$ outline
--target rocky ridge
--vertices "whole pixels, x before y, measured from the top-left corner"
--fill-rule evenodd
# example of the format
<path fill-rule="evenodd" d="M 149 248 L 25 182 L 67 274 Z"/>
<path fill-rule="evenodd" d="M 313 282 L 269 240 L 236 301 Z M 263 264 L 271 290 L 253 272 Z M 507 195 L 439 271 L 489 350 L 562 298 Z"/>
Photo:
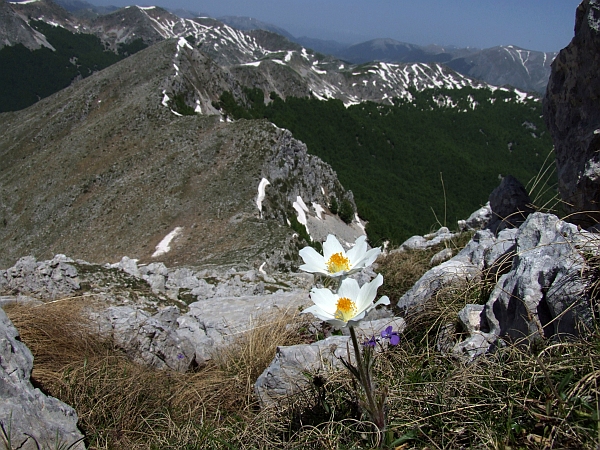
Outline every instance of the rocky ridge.
<path fill-rule="evenodd" d="M 224 89 L 241 96 L 241 87 L 228 72 L 182 41 L 163 41 L 20 112 L 0 114 L 0 122 L 5 132 L 0 139 L 3 164 L 0 170 L 3 264 L 10 265 L 24 253 L 45 259 L 66 251 L 73 257 L 93 261 L 118 261 L 124 254 L 151 263 L 158 244 L 170 249 L 157 260 L 170 264 L 241 264 L 254 269 L 266 262 L 270 270 L 294 265 L 297 242 L 287 221 L 300 214 L 292 207 L 299 197 L 306 208 L 306 220 L 324 222 L 313 230 L 347 229 L 342 221 L 326 211 L 331 196 L 353 202 L 352 195 L 341 186 L 331 167 L 306 152 L 306 146 L 293 138 L 289 132 L 264 121 L 225 121 L 218 115 L 210 115 L 212 104 Z M 185 116 L 177 112 L 177 96 L 184 97 L 205 114 Z M 359 221 L 348 227 L 348 242 L 363 233 Z M 261 179 L 269 181 L 260 210 L 257 203 Z"/>

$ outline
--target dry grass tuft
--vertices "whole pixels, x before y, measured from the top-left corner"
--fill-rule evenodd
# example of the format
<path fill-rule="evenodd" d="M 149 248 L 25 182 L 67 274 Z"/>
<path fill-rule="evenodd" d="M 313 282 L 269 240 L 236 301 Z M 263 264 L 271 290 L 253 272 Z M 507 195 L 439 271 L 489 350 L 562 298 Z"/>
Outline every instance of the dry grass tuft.
<path fill-rule="evenodd" d="M 272 360 L 277 346 L 298 343 L 300 339 L 297 326 L 302 323 L 295 312 L 287 312 L 255 319 L 261 325 L 237 337 L 212 363 L 193 373 L 183 374 L 167 370 L 155 370 L 135 364 L 110 342 L 90 333 L 90 329 L 77 302 L 65 301 L 36 307 L 16 306 L 7 309 L 7 313 L 19 331 L 22 339 L 35 356 L 32 380 L 47 393 L 61 399 L 75 408 L 79 416 L 79 425 L 86 436 L 86 442 L 90 448 L 140 449 L 145 448 L 226 448 L 230 440 L 240 433 L 240 420 L 243 424 L 252 414 L 255 403 L 253 388 L 254 381 Z"/>

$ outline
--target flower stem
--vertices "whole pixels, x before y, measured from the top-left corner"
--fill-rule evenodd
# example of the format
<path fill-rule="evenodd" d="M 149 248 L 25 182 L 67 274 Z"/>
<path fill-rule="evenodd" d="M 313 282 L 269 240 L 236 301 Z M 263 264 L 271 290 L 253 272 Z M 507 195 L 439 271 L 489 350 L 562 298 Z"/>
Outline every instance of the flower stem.
<path fill-rule="evenodd" d="M 353 345 L 358 372 L 360 376 L 359 380 L 365 393 L 367 400 L 367 408 L 372 420 L 377 427 L 381 438 L 383 439 L 386 426 L 385 421 L 384 403 L 382 400 L 379 405 L 375 398 L 374 386 L 372 381 L 371 364 L 371 354 L 365 355 L 365 359 L 361 357 L 360 347 L 356 335 L 354 327 L 350 324 L 349 329 Z M 370 352 L 370 349 L 364 349 L 363 352 Z"/>

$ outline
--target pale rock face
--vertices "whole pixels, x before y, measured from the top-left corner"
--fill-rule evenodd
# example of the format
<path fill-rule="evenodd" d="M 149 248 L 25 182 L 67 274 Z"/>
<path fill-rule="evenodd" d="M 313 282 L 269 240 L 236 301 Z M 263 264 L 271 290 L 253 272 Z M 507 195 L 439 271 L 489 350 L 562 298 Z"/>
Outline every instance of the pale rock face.
<path fill-rule="evenodd" d="M 589 299 L 588 282 L 584 274 L 585 263 L 583 253 L 597 253 L 600 238 L 597 234 L 579 230 L 576 226 L 560 220 L 555 215 L 533 213 L 519 229 L 516 238 L 516 246 L 510 270 L 501 276 L 487 303 L 478 316 L 480 321 L 475 320 L 472 313 L 474 305 L 468 305 L 459 316 L 472 336 L 457 344 L 453 351 L 457 356 L 472 359 L 497 344 L 499 339 L 528 343 L 541 339 L 578 335 L 593 324 L 593 314 Z"/>
<path fill-rule="evenodd" d="M 21 342 L 17 331 L 2 309 L 0 309 L 0 421 L 6 430 L 10 429 L 13 448 L 19 448 L 25 450 L 33 450 L 37 448 L 54 448 L 57 435 L 68 446 L 84 437 L 77 428 L 77 414 L 72 408 L 55 398 L 44 395 L 40 390 L 33 387 L 30 381 L 30 377 L 33 365 L 33 357 L 26 345 Z M 85 449 L 85 445 L 81 441 L 70 448 L 77 450 Z M 30 438 L 25 433 L 29 434 L 35 438 L 39 446 Z"/>

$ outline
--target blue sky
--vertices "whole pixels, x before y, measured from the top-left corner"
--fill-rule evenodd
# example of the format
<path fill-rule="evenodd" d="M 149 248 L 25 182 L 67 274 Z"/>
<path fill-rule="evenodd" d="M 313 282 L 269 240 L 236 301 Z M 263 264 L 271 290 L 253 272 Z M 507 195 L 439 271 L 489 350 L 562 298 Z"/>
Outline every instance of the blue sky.
<path fill-rule="evenodd" d="M 282 27 L 293 35 L 337 40 L 341 42 L 356 43 L 380 37 L 421 45 L 431 44 L 486 48 L 498 45 L 514 45 L 531 50 L 548 51 L 558 51 L 567 45 L 573 36 L 575 12 L 581 0 L 342 0 L 137 0 L 141 6 L 157 5 L 169 8 L 182 8 L 216 17 L 226 15 L 248 16 Z M 136 0 L 89 0 L 94 4 L 123 6 L 133 4 Z"/>

